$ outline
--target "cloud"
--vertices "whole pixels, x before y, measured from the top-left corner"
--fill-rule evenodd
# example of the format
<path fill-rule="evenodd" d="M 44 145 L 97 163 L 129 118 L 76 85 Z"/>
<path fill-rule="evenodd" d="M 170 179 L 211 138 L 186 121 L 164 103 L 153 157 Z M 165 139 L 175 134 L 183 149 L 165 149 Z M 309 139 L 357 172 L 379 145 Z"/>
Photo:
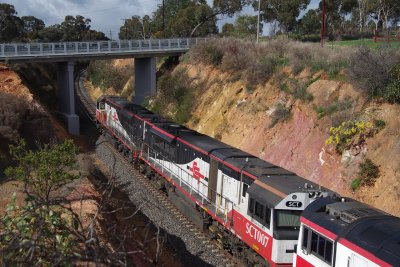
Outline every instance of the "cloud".
<path fill-rule="evenodd" d="M 112 36 L 114 39 L 117 37 L 120 27 L 123 23 L 121 19 L 128 18 L 134 15 L 138 15 L 142 16 L 147 14 L 151 15 L 156 9 L 159 1 L 139 0 L 11 0 L 7 3 L 14 5 L 19 17 L 23 16 L 32 15 L 44 21 L 47 27 L 48 26 L 61 23 L 67 15 L 80 15 L 91 19 L 91 28 L 103 32 L 110 37 L 110 31 L 112 32 Z"/>

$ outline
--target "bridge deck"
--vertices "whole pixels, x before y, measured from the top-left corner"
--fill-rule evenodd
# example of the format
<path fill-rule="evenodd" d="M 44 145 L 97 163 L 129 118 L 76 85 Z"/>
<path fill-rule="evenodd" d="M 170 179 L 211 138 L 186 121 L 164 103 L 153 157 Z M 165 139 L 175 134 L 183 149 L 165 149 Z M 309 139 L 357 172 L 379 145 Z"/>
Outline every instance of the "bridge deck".
<path fill-rule="evenodd" d="M 0 61 L 17 62 L 54 61 L 52 62 L 81 60 L 86 59 L 96 59 L 136 57 L 146 57 L 181 54 L 185 52 L 192 46 L 198 43 L 207 41 L 205 38 L 184 38 L 182 39 L 149 39 L 143 40 L 109 41 L 77 42 L 41 43 L 20 43 L 0 44 Z"/>

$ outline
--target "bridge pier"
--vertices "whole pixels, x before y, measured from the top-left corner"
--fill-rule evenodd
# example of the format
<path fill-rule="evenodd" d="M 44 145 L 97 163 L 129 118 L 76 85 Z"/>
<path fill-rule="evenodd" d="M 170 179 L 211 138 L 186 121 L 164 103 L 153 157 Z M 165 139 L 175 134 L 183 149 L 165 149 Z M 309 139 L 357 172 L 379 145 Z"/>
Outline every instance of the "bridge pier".
<path fill-rule="evenodd" d="M 134 62 L 135 66 L 135 96 L 133 100 L 134 103 L 139 105 L 143 104 L 144 100 L 148 97 L 152 96 L 156 91 L 156 59 L 153 57 L 149 57 L 147 58 L 135 58 Z"/>
<path fill-rule="evenodd" d="M 57 66 L 57 72 L 58 94 L 58 107 L 62 117 L 67 126 L 68 130 L 70 134 L 78 135 L 80 133 L 79 122 L 79 118 L 75 112 L 75 98 L 74 75 L 74 62 L 60 62 Z"/>

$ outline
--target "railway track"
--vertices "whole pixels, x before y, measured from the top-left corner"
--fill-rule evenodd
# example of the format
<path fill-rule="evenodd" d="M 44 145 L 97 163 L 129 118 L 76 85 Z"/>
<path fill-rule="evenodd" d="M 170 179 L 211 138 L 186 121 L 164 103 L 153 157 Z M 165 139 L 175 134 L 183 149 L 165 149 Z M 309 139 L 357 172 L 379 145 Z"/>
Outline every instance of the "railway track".
<path fill-rule="evenodd" d="M 132 175 L 140 185 L 150 192 L 157 201 L 165 208 L 164 212 L 167 212 L 172 215 L 182 226 L 186 228 L 199 243 L 199 245 L 206 249 L 208 253 L 212 253 L 216 257 L 222 262 L 221 266 L 241 266 L 242 264 L 228 252 L 225 250 L 220 248 L 215 240 L 211 239 L 208 234 L 200 229 L 191 221 L 176 207 L 171 203 L 166 193 L 158 189 L 155 183 L 137 170 L 133 164 L 129 162 L 129 159 L 122 155 L 113 145 L 108 142 L 104 142 L 104 144 Z M 94 123 L 96 122 L 95 115 L 96 117 L 96 105 L 87 94 L 83 84 L 85 73 L 84 69 L 76 78 L 75 82 L 76 84 L 76 93 L 84 108 L 86 116 Z"/>

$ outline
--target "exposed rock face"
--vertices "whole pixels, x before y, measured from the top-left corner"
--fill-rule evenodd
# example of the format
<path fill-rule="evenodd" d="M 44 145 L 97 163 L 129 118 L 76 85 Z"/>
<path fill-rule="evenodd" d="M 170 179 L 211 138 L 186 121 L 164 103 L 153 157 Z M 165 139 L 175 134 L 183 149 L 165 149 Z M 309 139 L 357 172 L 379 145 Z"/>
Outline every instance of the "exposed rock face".
<path fill-rule="evenodd" d="M 44 143 L 48 143 L 52 138 L 53 140 L 56 133 L 63 130 L 53 128 L 52 120 L 54 120 L 46 109 L 37 101 L 18 75 L 7 67 L 3 65 L 0 65 L 0 110 L 0 137 L 8 141 L 15 141 L 22 137 L 32 144 L 35 142 Z M 9 148 L 5 147 L 6 151 Z"/>
<path fill-rule="evenodd" d="M 230 75 L 206 66 L 189 66 L 181 64 L 178 68 L 185 68 L 194 83 L 206 84 L 206 88 L 197 98 L 192 118 L 188 123 L 189 127 L 205 134 L 216 137 L 227 143 L 240 148 L 252 154 L 297 173 L 297 174 L 331 189 L 345 196 L 351 196 L 391 213 L 400 216 L 400 210 L 396 204 L 400 199 L 400 121 L 398 117 L 400 110 L 399 105 L 381 104 L 367 101 L 362 95 L 349 84 L 341 81 L 326 80 L 319 74 L 310 75 L 306 70 L 295 79 L 315 79 L 318 75 L 322 77 L 310 84 L 307 91 L 315 97 L 309 103 L 297 100 L 279 89 L 279 77 L 274 77 L 265 86 L 259 86 L 252 91 L 246 90 L 246 84 L 241 81 L 230 82 Z M 360 114 L 367 119 L 380 119 L 386 121 L 386 127 L 373 137 L 367 139 L 365 144 L 340 154 L 336 152 L 334 147 L 325 144 L 330 127 L 335 123 L 346 118 L 350 119 Z M 350 188 L 351 181 L 356 178 L 360 163 L 367 157 L 379 165 L 381 172 L 377 182 L 373 187 L 363 187 L 355 193 Z M 271 128 L 271 119 L 279 102 L 291 111 L 291 119 L 279 122 Z M 338 110 L 329 115 L 318 117 L 317 107 L 327 108 L 334 103 L 345 105 L 346 111 Z"/>

